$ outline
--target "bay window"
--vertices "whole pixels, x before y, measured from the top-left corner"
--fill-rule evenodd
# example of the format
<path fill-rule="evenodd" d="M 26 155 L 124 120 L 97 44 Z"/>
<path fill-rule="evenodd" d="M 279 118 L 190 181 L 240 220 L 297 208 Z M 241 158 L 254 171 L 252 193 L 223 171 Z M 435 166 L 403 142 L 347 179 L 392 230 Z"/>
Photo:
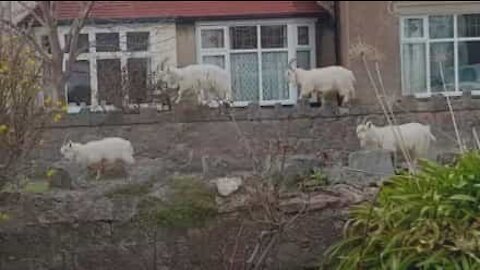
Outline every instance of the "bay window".
<path fill-rule="evenodd" d="M 457 14 L 449 15 L 408 16 L 401 19 L 402 88 L 405 94 L 412 94 L 418 96 L 427 96 L 437 93 L 453 95 L 460 95 L 463 90 L 471 90 L 473 94 L 480 94 L 480 14 Z"/>
<path fill-rule="evenodd" d="M 291 104 L 295 102 L 297 98 L 296 86 L 288 84 L 286 74 L 289 60 L 295 58 L 299 67 L 308 69 L 315 66 L 314 20 L 307 19 L 301 20 L 292 19 L 279 21 L 274 20 L 248 21 L 212 22 L 197 24 L 197 42 L 198 62 L 216 65 L 229 71 L 232 88 L 234 104 L 238 106 L 244 106 L 251 102 L 257 102 L 261 105 L 272 105 L 276 103 Z"/>
<path fill-rule="evenodd" d="M 79 36 L 78 45 L 81 53 L 79 55 L 66 85 L 67 101 L 69 105 L 69 111 L 73 112 L 78 111 L 78 106 L 85 105 L 95 107 L 99 105 L 120 105 L 126 100 L 131 103 L 142 104 L 148 102 L 147 83 L 147 77 L 151 69 L 152 54 L 150 50 L 150 31 L 144 29 L 137 31 L 127 28 L 116 27 L 104 33 L 101 28 L 88 28 Z M 68 43 L 69 35 L 64 35 L 64 41 L 63 46 Z M 64 63 L 68 58 L 68 49 Z"/>

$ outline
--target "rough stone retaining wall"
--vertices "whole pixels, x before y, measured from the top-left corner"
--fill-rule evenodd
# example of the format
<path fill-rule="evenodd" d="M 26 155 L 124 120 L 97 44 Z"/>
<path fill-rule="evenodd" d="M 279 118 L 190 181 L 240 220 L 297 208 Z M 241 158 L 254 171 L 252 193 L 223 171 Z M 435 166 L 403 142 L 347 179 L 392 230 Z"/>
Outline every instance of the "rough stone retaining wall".
<path fill-rule="evenodd" d="M 49 128 L 42 146 L 38 149 L 35 160 L 43 167 L 61 159 L 59 149 L 65 137 L 82 142 L 109 136 L 120 136 L 131 140 L 134 146 L 137 158 L 163 159 L 178 170 L 224 174 L 234 171 L 247 171 L 252 169 L 252 159 L 246 146 L 241 140 L 242 136 L 248 139 L 248 143 L 260 160 L 272 153 L 276 139 L 288 140 L 288 144 L 295 146 L 289 153 L 293 155 L 302 155 L 329 164 L 347 164 L 348 154 L 360 148 L 355 133 L 356 124 L 367 115 L 377 125 L 385 125 L 385 118 L 378 107 L 356 105 L 347 113 L 342 114 L 329 107 L 319 108 L 300 105 L 292 107 L 277 106 L 268 108 L 260 108 L 254 105 L 245 108 L 233 109 L 231 114 L 212 109 L 178 108 L 171 112 L 157 112 L 153 110 L 144 110 L 137 114 L 103 113 L 88 113 L 76 115 L 70 115 L 59 123 Z M 432 125 L 432 131 L 438 140 L 434 147 L 436 153 L 456 151 L 455 135 L 445 99 L 441 97 L 434 97 L 425 102 L 407 98 L 397 101 L 394 106 L 399 124 L 414 121 Z M 480 99 L 473 99 L 468 94 L 452 100 L 462 138 L 468 145 L 473 146 L 472 129 L 480 124 Z M 230 120 L 233 114 L 237 126 Z"/>

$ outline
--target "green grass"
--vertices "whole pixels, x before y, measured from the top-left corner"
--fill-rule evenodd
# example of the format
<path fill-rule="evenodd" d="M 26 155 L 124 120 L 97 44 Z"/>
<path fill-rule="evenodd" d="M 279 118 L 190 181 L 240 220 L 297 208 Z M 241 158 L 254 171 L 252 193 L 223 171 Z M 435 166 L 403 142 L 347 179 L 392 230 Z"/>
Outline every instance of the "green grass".
<path fill-rule="evenodd" d="M 44 181 L 29 181 L 19 190 L 17 191 L 28 193 L 44 193 L 48 191 L 49 191 L 49 186 L 48 182 Z M 5 192 L 15 192 L 18 190 L 12 185 L 14 184 L 9 184 L 4 187 L 2 191 Z"/>

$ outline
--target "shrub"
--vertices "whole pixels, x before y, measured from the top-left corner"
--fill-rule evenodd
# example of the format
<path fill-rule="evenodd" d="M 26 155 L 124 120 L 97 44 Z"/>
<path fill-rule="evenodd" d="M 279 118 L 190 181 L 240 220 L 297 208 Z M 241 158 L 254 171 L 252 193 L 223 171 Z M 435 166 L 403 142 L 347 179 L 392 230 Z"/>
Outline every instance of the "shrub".
<path fill-rule="evenodd" d="M 41 91 L 41 80 L 42 66 L 36 59 L 34 52 L 19 38 L 3 35 L 0 41 L 0 188 L 6 184 L 12 182 L 28 175 L 27 169 L 31 169 L 31 165 L 26 164 L 30 153 L 41 142 L 43 127 L 51 121 L 59 121 L 61 117 L 60 108 L 66 109 L 62 103 L 54 103 L 49 100 L 44 104 L 39 103 L 38 95 Z"/>
<path fill-rule="evenodd" d="M 343 240 L 331 247 L 326 254 L 326 269 L 480 269 L 480 152 L 471 152 L 462 156 L 454 166 L 442 166 L 431 162 L 423 161 L 421 165 L 421 171 L 415 175 L 404 174 L 395 176 L 383 184 L 375 202 L 362 204 L 353 208 L 351 212 L 351 218 L 346 224 Z"/>

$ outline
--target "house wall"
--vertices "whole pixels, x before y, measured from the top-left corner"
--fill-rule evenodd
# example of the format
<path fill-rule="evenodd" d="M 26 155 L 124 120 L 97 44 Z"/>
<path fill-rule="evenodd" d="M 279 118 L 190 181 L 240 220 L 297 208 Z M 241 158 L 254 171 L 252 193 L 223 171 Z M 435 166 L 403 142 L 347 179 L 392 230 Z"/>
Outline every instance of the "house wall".
<path fill-rule="evenodd" d="M 196 64 L 196 56 L 195 27 L 194 23 L 178 23 L 176 26 L 176 47 L 177 63 L 179 67 L 183 67 L 192 64 Z"/>
<path fill-rule="evenodd" d="M 317 45 L 316 48 L 317 62 L 317 66 L 320 67 L 332 65 L 336 65 L 336 52 L 335 35 L 335 31 L 333 23 L 331 19 L 327 18 L 320 18 L 316 25 L 316 41 Z"/>
<path fill-rule="evenodd" d="M 340 1 L 341 53 L 342 64 L 352 69 L 357 79 L 357 102 L 361 104 L 372 104 L 377 103 L 376 99 L 372 98 L 374 94 L 365 69 L 360 59 L 356 59 L 349 56 L 349 48 L 361 41 L 374 47 L 381 56 L 380 68 L 385 87 L 388 95 L 393 100 L 401 97 L 401 72 L 399 38 L 399 18 L 389 11 L 389 1 Z"/>

